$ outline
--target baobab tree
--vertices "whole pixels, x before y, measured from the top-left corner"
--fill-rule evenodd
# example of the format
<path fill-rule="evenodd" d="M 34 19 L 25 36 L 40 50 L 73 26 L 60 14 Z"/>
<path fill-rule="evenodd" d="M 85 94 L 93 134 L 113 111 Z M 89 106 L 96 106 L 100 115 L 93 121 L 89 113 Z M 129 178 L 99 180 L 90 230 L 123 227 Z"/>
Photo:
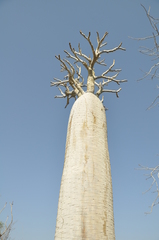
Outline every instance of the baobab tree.
<path fill-rule="evenodd" d="M 159 31 L 158 27 L 159 23 L 159 18 L 155 18 L 151 15 L 150 14 L 150 6 L 148 10 L 141 4 L 145 12 L 153 31 L 150 35 L 145 37 L 139 38 L 133 38 L 133 39 L 144 42 L 153 40 L 153 43 L 151 48 L 146 46 L 142 46 L 139 48 L 139 52 L 151 58 L 152 62 L 151 67 L 147 70 L 149 71 L 144 71 L 144 75 L 137 81 L 145 80 L 143 79 L 149 78 L 152 80 L 159 80 L 159 42 L 158 44 L 159 38 Z M 155 205 L 159 204 L 159 180 L 158 182 L 159 176 L 159 165 L 154 166 L 156 167 L 151 167 L 143 166 L 139 165 L 139 170 L 143 170 L 147 173 L 143 174 L 146 176 L 146 180 L 152 179 L 152 182 L 149 187 L 144 193 L 148 192 L 154 188 L 153 193 L 157 194 L 156 195 L 150 207 L 150 211 L 145 213 L 151 213 Z M 147 109 L 148 110 L 158 105 L 159 105 L 159 93 L 153 100 L 152 102 Z M 159 89 L 159 85 L 157 85 L 157 89 Z"/>
<path fill-rule="evenodd" d="M 51 86 L 57 86 L 61 94 L 54 98 L 67 98 L 66 107 L 69 103 L 70 97 L 76 100 L 71 110 L 68 124 L 66 144 L 64 165 L 61 183 L 56 224 L 55 239 L 98 239 L 115 240 L 112 187 L 111 171 L 108 148 L 107 137 L 107 128 L 105 110 L 103 103 L 103 96 L 100 101 L 99 97 L 102 93 L 109 92 L 114 93 L 118 97 L 121 88 L 116 89 L 107 89 L 109 83 L 113 82 L 118 85 L 127 81 L 124 79 L 119 81 L 118 76 L 121 69 L 114 69 L 115 59 L 112 63 L 101 75 L 95 75 L 95 64 L 107 67 L 105 60 L 100 58 L 104 55 L 120 50 L 125 50 L 121 43 L 115 48 L 107 50 L 101 49 L 108 44 L 104 41 L 108 33 L 106 32 L 101 39 L 97 31 L 97 46 L 95 50 L 90 39 L 90 32 L 87 37 L 81 30 L 80 35 L 87 41 L 91 49 L 92 57 L 88 56 L 82 52 L 80 44 L 78 44 L 78 51 L 75 50 L 69 42 L 70 52 L 64 51 L 67 58 L 63 59 L 59 56 L 55 56 L 61 65 L 61 71 L 66 73 L 63 80 L 56 78 L 51 82 Z M 85 83 L 82 73 L 82 67 L 84 67 L 88 73 L 87 82 Z M 73 63 L 68 60 L 69 58 Z"/>

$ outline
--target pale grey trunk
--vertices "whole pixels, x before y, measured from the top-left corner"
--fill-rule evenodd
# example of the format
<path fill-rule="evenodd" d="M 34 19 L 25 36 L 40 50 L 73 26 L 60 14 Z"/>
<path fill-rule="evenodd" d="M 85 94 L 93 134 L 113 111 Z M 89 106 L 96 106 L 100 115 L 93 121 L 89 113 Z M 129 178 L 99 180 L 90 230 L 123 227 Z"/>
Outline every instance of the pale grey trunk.
<path fill-rule="evenodd" d="M 82 240 L 86 239 L 93 240 L 115 240 L 114 226 L 113 205 L 112 188 L 111 171 L 108 148 L 107 137 L 107 131 L 105 110 L 100 100 L 93 93 L 86 93 L 77 99 L 72 108 L 70 115 L 67 132 L 67 139 L 66 144 L 65 159 L 60 192 L 57 217 L 55 239 L 58 240 L 75 240 Z"/>
<path fill-rule="evenodd" d="M 95 88 L 94 73 L 92 69 L 90 69 L 88 70 L 87 85 L 87 92 L 95 93 L 94 92 Z"/>

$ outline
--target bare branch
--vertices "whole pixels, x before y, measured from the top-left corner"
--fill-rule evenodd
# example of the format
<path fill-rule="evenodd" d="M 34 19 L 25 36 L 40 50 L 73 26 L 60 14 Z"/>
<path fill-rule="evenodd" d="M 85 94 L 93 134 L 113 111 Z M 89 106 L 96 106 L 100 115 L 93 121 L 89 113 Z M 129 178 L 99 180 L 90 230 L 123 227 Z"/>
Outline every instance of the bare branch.
<path fill-rule="evenodd" d="M 79 97 L 80 94 L 83 94 L 84 92 L 80 85 L 78 84 L 77 79 L 74 79 L 75 71 L 75 70 L 72 64 L 67 60 L 66 59 L 62 60 L 60 57 L 60 55 L 56 56 L 55 57 L 61 62 L 62 70 L 66 70 L 68 73 L 69 83 Z M 51 82 L 51 86 L 57 85 L 56 86 L 60 85 L 64 86 L 64 83 L 66 83 L 66 81 L 61 81 L 61 80 L 59 81 L 58 81 L 59 83 L 55 83 L 57 84 Z M 67 67 L 66 62 L 69 65 L 70 69 Z M 62 82 L 60 84 L 60 81 Z"/>
<path fill-rule="evenodd" d="M 103 87 L 105 84 L 104 85 L 105 81 L 102 85 L 101 81 L 100 83 L 95 82 L 95 85 L 98 86 L 98 90 L 95 95 L 99 97 L 103 92 L 108 92 L 115 93 L 117 97 L 119 97 L 118 94 L 119 91 L 121 91 L 121 88 L 120 88 L 117 90 L 115 90 L 103 89 Z"/>
<path fill-rule="evenodd" d="M 88 70 L 88 65 L 85 61 L 78 57 L 78 54 L 82 56 L 82 54 L 84 58 L 86 56 L 84 55 L 81 53 L 81 54 L 77 52 L 76 52 L 74 48 L 72 48 L 71 43 L 69 43 L 70 49 L 73 54 L 74 54 L 76 61 L 77 62 L 78 62 L 82 63 L 84 67 Z M 70 55 L 71 59 L 72 57 L 71 56 L 73 55 Z"/>
<path fill-rule="evenodd" d="M 157 67 L 159 64 L 159 63 L 157 63 L 153 65 L 150 69 L 142 78 L 138 79 L 138 81 L 142 80 L 151 74 L 152 70 Z M 154 70 L 156 71 L 151 75 L 151 79 L 154 79 L 152 78 L 156 77 L 156 72 L 159 68 L 158 66 L 158 68 Z"/>
<path fill-rule="evenodd" d="M 157 34 L 152 33 L 152 35 L 141 38 L 137 38 L 129 37 L 129 38 L 140 41 L 150 39 L 159 36 L 159 31 L 157 25 L 159 23 L 159 19 L 155 18 L 154 17 L 150 15 L 150 6 L 148 10 L 148 12 L 145 7 L 141 4 L 141 5 L 145 11 L 149 21 L 152 27 L 156 33 Z"/>
<path fill-rule="evenodd" d="M 159 94 L 152 103 L 147 109 L 148 110 L 149 110 L 159 104 L 159 102 L 156 102 L 157 99 L 159 99 Z"/>
<path fill-rule="evenodd" d="M 97 31 L 97 47 L 95 50 L 90 39 L 91 34 L 90 31 L 87 37 L 81 30 L 80 34 L 86 39 L 90 46 L 93 55 L 92 58 L 83 53 L 80 44 L 78 44 L 78 52 L 72 46 L 69 42 L 69 48 L 70 46 L 71 53 L 65 50 L 66 57 L 73 61 L 76 66 L 76 70 L 72 63 L 66 59 L 61 59 L 60 55 L 56 56 L 56 57 L 60 62 L 62 72 L 66 71 L 67 73 L 63 80 L 54 77 L 54 81 L 51 81 L 51 86 L 57 86 L 60 92 L 62 94 L 54 97 L 57 98 L 67 98 L 67 102 L 66 107 L 68 104 L 70 98 L 84 94 L 83 88 L 87 86 L 87 92 L 91 92 L 94 93 L 94 85 L 96 84 L 99 88 L 96 94 L 98 96 L 103 92 L 109 92 L 116 93 L 118 98 L 118 92 L 122 89 L 114 90 L 107 90 L 102 88 L 109 84 L 107 83 L 113 82 L 117 83 L 119 86 L 121 82 L 125 82 L 128 80 L 118 80 L 117 77 L 122 69 L 113 69 L 115 63 L 115 59 L 112 65 L 99 76 L 95 76 L 94 67 L 95 63 L 103 66 L 107 66 L 104 59 L 100 59 L 103 53 L 110 53 L 119 50 L 126 50 L 122 46 L 122 42 L 116 47 L 112 49 L 106 50 L 100 50 L 108 44 L 104 41 L 108 34 L 106 31 L 101 39 Z M 87 85 L 84 85 L 84 79 L 81 73 L 81 66 L 78 66 L 77 63 L 85 67 L 88 73 L 87 81 Z M 103 82 L 98 84 L 95 81 L 99 79 L 103 79 Z M 64 92 L 60 87 L 64 87 L 65 88 Z"/>
<path fill-rule="evenodd" d="M 111 77 L 106 76 L 108 77 L 104 76 L 109 72 L 118 72 L 122 70 L 112 70 L 112 69 L 115 64 L 115 60 L 113 60 L 113 64 L 104 72 L 103 73 L 103 74 L 99 76 L 95 76 L 94 79 L 96 80 L 100 78 L 104 78 L 108 79 Z"/>
<path fill-rule="evenodd" d="M 64 93 L 58 86 L 58 88 L 61 93 L 61 95 L 59 96 L 55 96 L 55 98 L 67 98 L 67 102 L 65 108 L 66 108 L 69 103 L 70 98 L 75 98 L 76 101 L 76 92 L 74 90 L 72 91 L 69 90 L 68 86 L 64 86 L 66 87 L 66 89 Z"/>
<path fill-rule="evenodd" d="M 82 75 L 81 74 L 81 67 L 79 67 L 76 63 L 76 67 L 78 68 L 78 72 L 77 70 L 76 73 L 78 76 L 78 78 L 77 79 L 81 87 L 83 86 L 84 88 L 84 79 Z M 83 82 L 80 82 L 80 78 L 82 81 Z"/>
<path fill-rule="evenodd" d="M 133 38 L 136 40 L 141 40 L 145 41 L 146 40 L 153 39 L 154 43 L 153 41 L 154 46 L 152 48 L 146 47 L 140 47 L 139 52 L 146 55 L 153 58 L 151 59 L 154 61 L 158 60 L 157 61 L 157 62 L 151 66 L 148 72 L 146 72 L 142 78 L 138 79 L 138 81 L 141 80 L 145 79 L 146 77 L 150 77 L 151 79 L 158 78 L 159 78 L 159 76 L 157 72 L 159 69 L 159 61 L 158 63 L 159 55 L 159 45 L 157 41 L 159 38 L 159 31 L 157 25 L 159 23 L 159 19 L 157 19 L 151 16 L 150 13 L 150 6 L 148 10 L 148 12 L 145 7 L 141 4 L 141 5 L 146 13 L 148 19 L 150 23 L 150 24 L 154 31 L 151 36 L 149 36 L 142 38 Z M 143 193 L 146 193 L 155 188 L 155 192 L 154 190 L 153 193 L 156 193 L 155 199 L 154 200 L 150 207 L 150 212 L 146 212 L 146 214 L 148 214 L 152 212 L 154 206 L 158 204 L 159 204 L 159 189 L 158 185 L 157 178 L 159 179 L 159 165 L 156 165 L 158 166 L 152 168 L 139 165 L 141 167 L 137 169 L 139 170 L 143 170 L 149 173 L 143 175 L 147 176 L 146 177 L 146 180 L 152 179 L 152 184 L 151 182 L 150 187 Z M 158 104 L 157 99 L 159 99 L 159 94 L 152 103 L 147 109 L 150 109 Z"/>
<path fill-rule="evenodd" d="M 77 52 L 75 51 L 76 54 L 81 56 L 84 57 L 89 63 L 91 60 L 91 58 L 82 53 L 82 51 L 80 47 L 80 43 L 78 44 L 79 52 Z"/>
<path fill-rule="evenodd" d="M 144 37 L 136 38 L 129 36 L 127 36 L 131 39 L 139 41 L 146 40 L 153 38 L 153 36 L 152 35 Z M 156 34 L 156 36 L 157 36 L 157 35 Z"/>
<path fill-rule="evenodd" d="M 122 44 L 121 42 L 118 46 L 112 49 L 106 50 L 102 50 L 100 53 L 100 55 L 104 53 L 110 53 L 116 51 L 120 49 L 120 50 L 124 50 L 125 52 L 126 49 L 121 47 L 122 45 Z"/>
<path fill-rule="evenodd" d="M 148 12 L 145 7 L 141 4 L 141 5 L 144 9 L 148 18 L 150 23 L 152 27 L 157 33 L 158 34 L 159 34 L 158 27 L 157 29 L 157 24 L 159 20 L 159 19 L 156 19 L 149 14 L 150 12 L 150 6 Z M 157 20 L 157 22 L 153 21 L 156 20 Z"/>
<path fill-rule="evenodd" d="M 90 44 L 93 55 L 93 59 L 95 56 L 95 51 L 93 46 L 90 40 L 90 35 L 91 35 L 90 31 L 87 38 L 86 35 L 83 33 L 82 32 L 80 29 L 80 33 L 89 43 Z"/>
<path fill-rule="evenodd" d="M 97 32 L 97 43 L 99 44 L 97 45 L 96 54 L 99 51 L 100 48 L 104 47 L 105 45 L 107 45 L 107 43 L 103 43 L 104 40 L 105 40 L 105 37 L 108 35 L 108 32 L 105 32 L 105 33 L 101 39 L 99 38 L 99 33 Z M 103 44 L 102 43 L 103 43 Z"/>
<path fill-rule="evenodd" d="M 52 82 L 51 80 L 50 84 L 52 84 L 49 86 L 56 86 L 63 85 L 70 82 L 68 81 L 70 80 L 62 80 L 55 78 L 53 79 L 58 81 L 56 82 Z"/>
<path fill-rule="evenodd" d="M 154 17 L 150 15 L 150 6 L 148 10 L 148 12 L 145 7 L 141 4 L 142 8 L 143 8 L 150 23 L 150 24 L 154 31 L 151 36 L 149 36 L 142 38 L 132 38 L 136 40 L 141 40 L 146 41 L 144 40 L 152 39 L 154 40 L 154 44 L 152 48 L 146 47 L 141 46 L 139 49 L 139 52 L 146 55 L 153 58 L 151 59 L 156 62 L 150 67 L 150 68 L 148 72 L 144 72 L 143 78 L 142 76 L 138 81 L 142 80 L 148 77 L 150 77 L 150 79 L 159 78 L 159 73 L 158 75 L 159 69 L 159 43 L 156 41 L 159 40 L 159 32 L 157 24 L 159 24 L 159 19 L 155 18 Z M 150 109 L 158 104 L 159 104 L 159 102 L 157 102 L 155 101 L 159 98 L 159 94 L 152 103 L 147 109 Z"/>
<path fill-rule="evenodd" d="M 105 59 L 103 59 L 100 61 L 97 60 L 96 63 L 100 65 L 107 66 L 106 62 L 105 64 Z"/>
<path fill-rule="evenodd" d="M 108 50 L 104 50 L 100 51 L 100 47 L 101 48 L 107 44 L 108 43 L 103 43 L 103 42 L 105 38 L 108 34 L 108 32 L 105 32 L 105 33 L 101 39 L 100 39 L 98 31 L 97 34 L 97 44 L 98 44 L 96 49 L 95 51 L 92 43 L 91 44 L 90 36 L 90 32 L 88 36 L 88 38 L 84 33 L 83 34 L 81 30 L 80 33 L 88 42 L 90 44 L 93 55 L 91 62 L 89 58 L 88 62 L 89 60 L 89 65 L 92 70 L 93 68 L 95 63 L 98 61 L 98 64 L 100 64 L 100 62 L 98 60 L 100 58 L 101 54 L 106 53 L 108 53 L 116 51 L 120 49 L 121 50 L 126 50 L 126 49 L 121 47 L 122 43 L 121 43 L 116 47 L 112 49 Z M 103 62 L 102 60 L 102 65 L 104 65 Z"/>
<path fill-rule="evenodd" d="M 75 63 L 79 61 L 78 60 L 75 56 L 71 55 L 68 51 L 64 50 L 64 51 L 67 55 L 66 56 L 67 58 L 71 58 L 75 60 L 74 64 Z"/>
<path fill-rule="evenodd" d="M 120 49 L 123 50 L 125 50 L 125 48 L 122 48 L 122 43 L 121 43 L 116 47 L 112 49 L 106 50 L 100 50 L 100 48 L 101 48 L 107 44 L 108 43 L 103 43 L 104 40 L 108 33 L 106 31 L 105 33 L 101 39 L 100 39 L 98 31 L 97 34 L 97 47 L 95 51 L 94 50 L 93 46 L 90 40 L 90 33 L 88 37 L 87 37 L 81 32 L 80 32 L 84 38 L 88 41 L 91 47 L 93 55 L 91 62 L 91 64 L 89 60 L 90 65 L 89 65 L 93 73 L 93 68 L 95 63 L 106 66 L 105 62 L 104 64 L 104 59 L 100 61 L 98 60 L 101 56 L 101 54 L 106 53 L 108 53 L 116 51 Z M 98 76 L 95 76 L 94 74 L 94 81 L 95 81 L 102 78 L 102 79 L 106 79 L 108 80 L 98 85 L 99 89 L 96 94 L 97 95 L 99 96 L 103 92 L 103 87 L 104 85 L 108 85 L 108 83 L 112 81 L 117 83 L 118 85 L 123 82 L 125 82 L 128 80 L 117 80 L 116 78 L 121 70 L 119 69 L 113 69 L 113 68 L 115 64 L 115 60 L 113 60 L 113 64 L 102 74 Z M 108 76 L 106 75 L 110 72 L 116 72 L 118 73 L 113 76 Z M 115 92 L 117 91 L 115 90 L 114 90 Z M 97 85 L 96 82 L 95 84 Z"/>
<path fill-rule="evenodd" d="M 8 202 L 6 202 L 4 206 L 0 211 L 0 215 L 2 212 L 6 207 L 7 203 Z"/>
<path fill-rule="evenodd" d="M 159 48 L 159 44 L 158 46 L 156 38 L 158 35 L 159 37 L 159 33 L 157 33 L 157 36 L 153 33 L 154 43 L 157 51 L 158 53 Z"/>
<path fill-rule="evenodd" d="M 157 176 L 159 179 L 159 165 L 156 165 L 158 166 L 152 168 L 143 166 L 139 164 L 139 167 L 141 167 L 136 170 L 141 170 L 148 171 L 148 174 L 143 174 L 146 176 L 146 180 L 151 179 L 152 179 L 152 182 L 149 188 L 144 192 L 142 193 L 144 194 L 150 191 L 153 187 L 154 185 L 156 189 L 157 190 L 152 193 L 157 193 L 157 194 L 153 202 L 150 207 L 151 208 L 150 212 L 146 212 L 146 214 L 150 214 L 152 211 L 154 206 L 158 204 L 159 204 L 159 190 L 158 183 L 156 179 L 157 179 Z"/>
<path fill-rule="evenodd" d="M 6 240 L 7 238 L 8 237 L 11 230 L 11 227 L 13 223 L 13 215 L 12 211 L 13 203 L 14 202 L 10 203 L 11 211 L 11 220 L 8 226 L 7 227 L 8 216 L 5 223 L 5 227 L 2 233 L 0 233 L 0 237 L 3 237 L 1 236 L 5 237 Z M 5 205 L 5 207 L 4 205 L 2 212 L 6 206 L 7 202 Z"/>
<path fill-rule="evenodd" d="M 117 97 L 119 97 L 118 94 L 121 90 L 121 88 L 117 89 L 119 90 L 113 90 L 103 89 L 103 92 L 108 92 L 115 93 Z"/>
<path fill-rule="evenodd" d="M 70 70 L 65 63 L 61 58 L 59 54 L 58 56 L 54 56 L 61 62 L 61 70 L 64 71 L 66 70 L 67 71 L 69 75 L 72 75 Z"/>
<path fill-rule="evenodd" d="M 127 80 L 126 79 L 122 80 L 117 80 L 116 78 L 121 70 L 122 69 L 111 69 L 113 68 L 115 64 L 115 60 L 113 60 L 113 62 L 111 66 L 101 75 L 99 76 L 95 76 L 94 79 L 97 80 L 102 78 L 103 80 L 103 82 L 99 84 L 95 83 L 98 87 L 99 89 L 96 93 L 97 97 L 98 96 L 103 92 L 110 92 L 110 91 L 104 91 L 107 90 L 102 88 L 106 85 L 107 86 L 109 82 L 114 82 L 118 84 L 119 85 L 121 84 L 119 83 L 127 82 Z M 118 72 L 115 75 L 111 76 L 109 76 L 105 75 L 109 73 L 110 72 Z M 111 92 L 114 92 L 117 94 L 117 98 L 118 96 L 118 94 L 117 93 L 120 91 L 117 92 L 116 90 L 112 91 L 112 89 Z M 107 79 L 107 81 L 104 81 L 104 79 Z"/>

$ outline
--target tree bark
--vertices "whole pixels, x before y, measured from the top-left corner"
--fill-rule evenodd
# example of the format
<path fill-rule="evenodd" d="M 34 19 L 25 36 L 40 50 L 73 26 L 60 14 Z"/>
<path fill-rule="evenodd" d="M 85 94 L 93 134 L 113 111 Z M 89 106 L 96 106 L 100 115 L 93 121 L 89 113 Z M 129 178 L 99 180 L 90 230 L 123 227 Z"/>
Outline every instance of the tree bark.
<path fill-rule="evenodd" d="M 114 224 L 113 205 L 111 171 L 108 148 L 107 137 L 107 130 L 105 110 L 100 100 L 93 93 L 86 93 L 77 99 L 72 108 L 69 119 L 66 144 L 64 167 L 61 183 L 58 208 L 55 237 L 56 240 L 88 240 L 115 240 Z"/>

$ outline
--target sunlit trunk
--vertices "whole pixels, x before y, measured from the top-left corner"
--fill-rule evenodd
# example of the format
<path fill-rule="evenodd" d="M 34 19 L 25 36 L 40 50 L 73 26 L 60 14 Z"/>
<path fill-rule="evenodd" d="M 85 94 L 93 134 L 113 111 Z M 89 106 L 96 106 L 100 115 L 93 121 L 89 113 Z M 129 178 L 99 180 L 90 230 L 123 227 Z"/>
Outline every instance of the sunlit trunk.
<path fill-rule="evenodd" d="M 105 110 L 100 100 L 93 93 L 85 93 L 75 101 L 70 114 L 67 132 L 67 136 L 66 145 L 64 166 L 62 178 L 59 198 L 57 218 L 56 226 L 55 239 L 72 240 L 82 240 L 86 239 L 93 240 L 115 240 L 114 225 L 112 188 L 111 171 L 108 148 L 107 137 L 107 130 Z"/>

